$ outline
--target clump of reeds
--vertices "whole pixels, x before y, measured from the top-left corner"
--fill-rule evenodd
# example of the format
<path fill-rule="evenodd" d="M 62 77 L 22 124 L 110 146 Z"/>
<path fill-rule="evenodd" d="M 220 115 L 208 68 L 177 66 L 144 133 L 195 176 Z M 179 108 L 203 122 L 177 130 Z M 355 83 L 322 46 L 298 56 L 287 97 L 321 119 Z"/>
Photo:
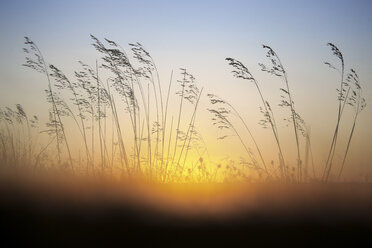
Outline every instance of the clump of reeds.
<path fill-rule="evenodd" d="M 281 176 L 282 178 L 286 178 L 287 176 L 286 168 L 284 162 L 284 158 L 280 142 L 276 123 L 273 111 L 268 101 L 265 99 L 257 81 L 252 74 L 245 65 L 241 62 L 235 59 L 231 58 L 225 58 L 234 69 L 232 72 L 235 77 L 243 79 L 248 81 L 254 84 L 260 97 L 261 103 L 262 101 L 262 106 L 260 106 L 260 110 L 264 118 L 258 123 L 264 128 L 268 128 L 268 125 L 271 129 L 278 149 L 279 155 L 279 160 Z"/>
<path fill-rule="evenodd" d="M 345 67 L 344 58 L 342 53 L 337 46 L 332 43 L 328 43 L 334 56 L 340 61 L 340 66 L 336 66 L 329 62 L 325 62 L 326 65 L 340 73 L 340 82 L 338 90 L 337 88 L 338 96 L 338 106 L 336 126 L 334 132 L 329 152 L 327 158 L 322 178 L 323 181 L 327 182 L 329 178 L 333 164 L 334 155 L 335 155 L 338 136 L 340 128 L 341 119 L 346 105 L 349 105 L 353 107 L 355 112 L 353 120 L 353 125 L 349 137 L 346 149 L 338 176 L 340 178 L 342 172 L 344 167 L 345 162 L 349 149 L 352 137 L 354 132 L 355 126 L 359 113 L 364 109 L 366 105 L 366 101 L 362 96 L 362 90 L 360 85 L 358 76 L 354 69 L 350 70 L 346 77 L 346 82 L 345 79 Z"/>
<path fill-rule="evenodd" d="M 348 105 L 350 105 L 354 110 L 354 114 L 353 123 L 349 136 L 345 153 L 344 154 L 343 159 L 340 170 L 338 176 L 339 180 L 343 171 L 347 155 L 348 155 L 349 150 L 351 142 L 354 132 L 357 120 L 359 115 L 361 111 L 363 111 L 366 106 L 366 101 L 362 93 L 362 88 L 360 84 L 358 75 L 354 69 L 351 69 L 347 76 L 346 80 L 350 87 L 349 89 L 352 89 L 352 93 L 350 97 L 349 95 L 348 101 Z"/>
<path fill-rule="evenodd" d="M 178 81 L 181 88 L 177 93 L 180 98 L 176 134 L 172 135 L 174 123 L 172 115 L 171 125 L 167 124 L 170 93 L 173 77 L 173 71 L 169 82 L 166 100 L 164 99 L 161 80 L 154 59 L 141 43 L 128 43 L 133 56 L 129 57 L 123 48 L 114 41 L 105 38 L 105 44 L 92 35 L 93 47 L 102 55 L 101 59 L 96 61 L 95 68 L 79 61 L 81 69 L 75 72 L 75 78 L 71 79 L 56 66 L 47 64 L 37 45 L 26 36 L 25 40 L 26 66 L 46 75 L 47 81 L 47 101 L 51 106 L 49 113 L 49 121 L 46 125 L 47 129 L 43 131 L 49 134 L 56 143 L 58 158 L 58 165 L 63 165 L 63 150 L 61 144 L 65 144 L 71 170 L 77 165 L 81 171 L 81 159 L 79 154 L 79 160 L 74 160 L 66 133 L 65 119 L 71 118 L 81 136 L 85 155 L 85 171 L 95 174 L 99 167 L 101 172 L 107 169 L 112 173 L 115 164 L 119 164 L 121 173 L 132 175 L 136 173 L 155 177 L 164 182 L 175 177 L 180 178 L 184 177 L 184 170 L 192 144 L 199 138 L 195 128 L 196 114 L 202 92 L 196 85 L 194 76 L 185 69 L 181 69 L 182 79 Z M 183 112 L 185 101 L 191 104 L 192 114 L 186 130 L 182 130 L 182 120 L 187 118 Z M 119 116 L 124 113 L 128 116 L 131 126 L 131 130 L 124 128 Z M 111 138 L 107 133 L 107 123 L 111 123 Z M 132 142 L 128 141 L 128 136 L 134 137 Z M 108 72 L 109 76 L 105 78 L 100 77 Z M 100 152 L 94 152 L 97 145 Z M 99 73 L 102 68 L 106 73 Z"/>
<path fill-rule="evenodd" d="M 56 139 L 57 150 L 58 158 L 58 163 L 61 164 L 61 152 L 60 143 L 64 142 L 66 146 L 68 153 L 70 165 L 73 170 L 73 163 L 69 144 L 66 135 L 65 129 L 62 121 L 62 117 L 68 115 L 68 107 L 66 103 L 54 89 L 51 81 L 50 74 L 48 67 L 51 67 L 45 61 L 43 56 L 41 52 L 35 43 L 27 37 L 25 37 L 25 45 L 28 47 L 23 49 L 26 54 L 26 63 L 23 65 L 30 68 L 40 73 L 45 74 L 48 83 L 48 87 L 45 91 L 47 95 L 47 102 L 51 104 L 51 108 L 49 111 L 50 120 L 47 124 L 48 129 L 47 132 L 53 135 Z"/>
<path fill-rule="evenodd" d="M 262 170 L 266 175 L 269 179 L 270 174 L 266 166 L 266 164 L 263 158 L 261 150 L 258 145 L 257 142 L 248 126 L 242 117 L 236 109 L 228 102 L 213 94 L 207 94 L 210 99 L 210 103 L 215 107 L 207 110 L 212 113 L 214 117 L 212 119 L 214 125 L 221 129 L 231 129 L 235 135 L 236 135 L 250 158 L 251 162 L 245 164 L 251 164 L 254 169 L 260 174 Z M 231 114 L 236 115 L 242 123 L 252 140 L 259 155 L 262 166 L 258 163 L 254 155 L 250 149 L 245 143 L 241 135 L 231 119 Z M 217 138 L 219 139 L 224 139 L 228 137 L 228 135 L 224 135 Z"/>
<path fill-rule="evenodd" d="M 36 155 L 36 150 L 34 138 L 35 134 L 34 133 L 38 128 L 38 124 L 39 118 L 35 115 L 29 117 L 21 104 L 16 104 L 15 108 L 6 107 L 5 109 L 0 109 L 0 165 L 9 168 L 36 168 L 39 162 L 37 158 L 42 154 Z"/>
<path fill-rule="evenodd" d="M 345 87 L 347 87 L 346 83 L 344 81 L 344 72 L 345 68 L 343 56 L 341 52 L 338 48 L 338 47 L 331 43 L 326 44 L 330 46 L 333 53 L 340 61 L 341 63 L 341 69 L 337 68 L 329 62 L 325 62 L 325 64 L 329 66 L 331 68 L 337 70 L 340 74 L 341 78 L 340 83 L 340 87 L 341 88 L 337 89 L 338 93 L 338 99 L 339 103 L 338 105 L 337 120 L 335 129 L 331 144 L 331 146 L 328 154 L 322 179 L 325 181 L 328 181 L 328 178 L 331 171 L 333 159 L 335 153 L 339 128 L 340 123 L 345 104 L 345 99 L 349 93 L 349 91 L 346 92 Z"/>
<path fill-rule="evenodd" d="M 46 99 L 49 104 L 49 120 L 41 133 L 47 133 L 50 137 L 48 143 L 36 151 L 32 128 L 37 126 L 38 118 L 28 116 L 22 106 L 18 104 L 15 109 L 9 108 L 0 111 L 0 165 L 19 167 L 23 164 L 30 165 L 34 168 L 41 167 L 51 144 L 55 144 L 57 167 L 67 167 L 75 173 L 80 171 L 95 175 L 108 172 L 112 175 L 118 172 L 122 176 L 148 176 L 162 182 L 176 181 L 181 182 L 189 181 L 210 182 L 221 178 L 226 181 L 233 180 L 253 180 L 246 173 L 248 168 L 253 169 L 261 180 L 263 176 L 266 180 L 274 178 L 278 169 L 282 180 L 304 181 L 309 179 L 308 165 L 310 155 L 314 179 L 316 177 L 310 138 L 310 130 L 296 110 L 286 71 L 278 55 L 271 47 L 263 45 L 271 65 L 260 64 L 261 70 L 283 79 L 285 86 L 280 88 L 281 96 L 280 107 L 289 109 L 291 117 L 283 119 L 292 124 L 296 143 L 297 153 L 296 167 L 290 167 L 285 163 L 273 109 L 262 93 L 259 83 L 243 63 L 233 58 L 226 58 L 236 78 L 246 80 L 255 86 L 261 102 L 259 108 L 263 116 L 259 123 L 262 127 L 271 129 L 278 150 L 279 160 L 278 166 L 271 160 L 271 166 L 267 165 L 260 146 L 251 129 L 235 107 L 227 101 L 213 94 L 208 95 L 212 107 L 207 109 L 213 116 L 213 125 L 222 130 L 231 132 L 218 137 L 221 141 L 230 136 L 237 136 L 249 159 L 242 157 L 239 166 L 232 160 L 223 165 L 212 166 L 206 143 L 196 125 L 196 118 L 203 89 L 199 89 L 195 78 L 187 69 L 181 68 L 176 93 L 178 104 L 177 112 L 172 114 L 169 110 L 173 77 L 172 70 L 165 95 L 162 81 L 153 58 L 141 43 L 129 43 L 130 53 L 114 41 L 107 39 L 102 41 L 91 34 L 92 44 L 102 57 L 96 60 L 93 67 L 79 60 L 80 67 L 71 78 L 56 66 L 48 64 L 36 44 L 26 36 L 25 40 L 26 66 L 45 75 L 47 83 Z M 322 179 L 328 181 L 334 158 L 341 119 L 345 106 L 351 106 L 354 110 L 353 123 L 338 176 L 340 178 L 344 168 L 359 114 L 366 106 L 358 76 L 352 68 L 344 80 L 344 59 L 340 50 L 333 43 L 328 43 L 333 53 L 342 62 L 339 68 L 326 61 L 328 66 L 340 72 L 341 78 L 338 94 L 338 110 L 336 126 L 323 174 Z M 81 141 L 84 156 L 76 158 L 66 134 L 74 127 L 80 136 L 74 138 Z M 243 125 L 254 145 L 254 153 L 243 138 L 243 134 L 236 126 L 239 122 Z M 303 167 L 300 150 L 300 134 L 305 137 L 305 158 Z M 72 120 L 73 127 L 66 127 L 68 120 Z M 190 156 L 190 152 L 195 152 L 197 158 Z M 209 167 L 205 158 L 207 153 Z M 125 121 L 130 123 L 129 129 Z"/>
<path fill-rule="evenodd" d="M 270 60 L 271 64 L 270 66 L 265 65 L 261 63 L 259 65 L 261 66 L 261 70 L 269 73 L 275 76 L 277 76 L 284 79 L 285 84 L 285 88 L 280 88 L 283 95 L 281 95 L 282 100 L 279 106 L 290 109 L 291 116 L 287 120 L 293 123 L 293 128 L 295 136 L 296 145 L 297 151 L 297 180 L 301 181 L 303 176 L 302 167 L 302 162 L 300 152 L 299 136 L 299 132 L 304 133 L 304 129 L 302 125 L 304 121 L 295 109 L 293 98 L 289 87 L 288 76 L 286 71 L 277 53 L 270 47 L 266 45 L 263 45 L 263 48 L 268 50 L 267 51 L 266 57 Z"/>

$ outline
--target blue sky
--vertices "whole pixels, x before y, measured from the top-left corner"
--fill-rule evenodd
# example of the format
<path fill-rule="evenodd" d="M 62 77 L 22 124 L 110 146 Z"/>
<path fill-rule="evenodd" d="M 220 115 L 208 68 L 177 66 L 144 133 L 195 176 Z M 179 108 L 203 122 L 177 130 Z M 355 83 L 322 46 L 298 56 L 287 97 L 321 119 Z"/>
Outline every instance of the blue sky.
<path fill-rule="evenodd" d="M 372 21 L 370 13 L 372 4 L 370 1 L 191 1 L 54 1 L 19 1 L 1 1 L 1 32 L 6 36 L 23 35 L 27 33 L 38 39 L 54 41 L 59 38 L 61 42 L 71 40 L 80 40 L 92 32 L 98 35 L 108 35 L 120 38 L 125 37 L 136 40 L 144 40 L 156 46 L 169 41 L 166 47 L 174 45 L 174 41 L 188 43 L 192 45 L 209 43 L 214 45 L 231 42 L 239 44 L 252 37 L 258 40 L 274 42 L 284 42 L 292 39 L 315 42 L 329 39 L 346 42 L 351 40 L 351 36 L 359 36 L 359 41 L 371 39 L 371 33 L 369 25 Z"/>
<path fill-rule="evenodd" d="M 153 54 L 157 61 L 161 63 L 165 71 L 182 66 L 201 68 L 197 63 L 211 64 L 226 57 L 234 56 L 246 61 L 250 59 L 255 66 L 263 53 L 260 47 L 262 43 L 268 44 L 277 49 L 279 53 L 288 57 L 283 59 L 290 66 L 297 66 L 300 59 L 305 64 L 327 59 L 325 43 L 330 42 L 337 44 L 349 60 L 351 65 L 356 66 L 361 72 L 368 71 L 370 66 L 372 31 L 370 27 L 372 5 L 371 1 L 191 1 L 28 1 L 15 1 L 0 1 L 1 64 L 0 68 L 2 76 L 12 73 L 23 61 L 23 55 L 21 51 L 23 36 L 27 35 L 37 42 L 52 63 L 63 65 L 84 58 L 90 57 L 92 53 L 89 36 L 90 32 L 100 38 L 106 37 L 123 44 L 138 41 L 145 45 Z M 205 57 L 210 57 L 209 62 Z M 297 72 L 300 68 L 294 68 Z"/>

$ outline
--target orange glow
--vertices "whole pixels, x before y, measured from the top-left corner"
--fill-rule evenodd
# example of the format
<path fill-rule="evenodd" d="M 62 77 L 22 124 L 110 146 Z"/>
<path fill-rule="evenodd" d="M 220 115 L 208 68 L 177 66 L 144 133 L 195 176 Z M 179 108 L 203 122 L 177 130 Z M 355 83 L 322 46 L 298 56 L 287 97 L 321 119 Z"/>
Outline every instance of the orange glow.
<path fill-rule="evenodd" d="M 186 218 L 190 220 L 201 218 L 211 218 L 218 220 L 237 218 L 245 214 L 258 214 L 262 216 L 271 216 L 282 217 L 287 215 L 296 216 L 296 213 L 305 213 L 312 212 L 319 208 L 323 210 L 332 209 L 335 204 L 340 208 L 348 211 L 366 206 L 364 199 L 371 191 L 364 186 L 357 184 L 339 184 L 326 186 L 322 184 L 308 184 L 254 183 L 173 183 L 161 184 L 144 180 L 124 178 L 115 180 L 104 177 L 70 176 L 58 174 L 48 174 L 33 176 L 25 173 L 14 175 L 13 172 L 9 173 L 4 172 L 0 178 L 0 185 L 6 185 L 11 189 L 20 190 L 25 195 L 29 196 L 38 204 L 52 209 L 57 207 L 70 206 L 87 211 L 91 209 L 113 207 L 127 209 L 128 207 L 141 214 L 146 215 L 147 213 Z"/>

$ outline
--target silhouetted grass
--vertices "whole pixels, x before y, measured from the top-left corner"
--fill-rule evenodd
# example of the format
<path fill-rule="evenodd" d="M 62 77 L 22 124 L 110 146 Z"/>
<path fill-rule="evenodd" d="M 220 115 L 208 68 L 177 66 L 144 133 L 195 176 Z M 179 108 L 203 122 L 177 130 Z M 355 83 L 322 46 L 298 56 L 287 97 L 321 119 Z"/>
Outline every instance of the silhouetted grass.
<path fill-rule="evenodd" d="M 130 58 L 123 48 L 115 42 L 108 39 L 104 43 L 91 34 L 94 48 L 103 56 L 96 64 L 95 69 L 80 61 L 81 69 L 75 72 L 75 79 L 71 80 L 59 69 L 53 65 L 48 65 L 35 43 L 26 37 L 25 44 L 29 47 L 24 49 L 27 55 L 25 66 L 45 74 L 48 81 L 47 100 L 52 106 L 46 132 L 55 140 L 58 156 L 58 166 L 63 165 L 64 151 L 60 145 L 63 141 L 66 147 L 71 168 L 77 165 L 83 171 L 95 173 L 105 173 L 106 169 L 113 173 L 113 166 L 119 163 L 119 171 L 128 175 L 144 175 L 157 178 L 163 182 L 177 178 L 182 181 L 184 177 L 184 169 L 191 146 L 191 142 L 194 138 L 196 114 L 201 93 L 196 84 L 195 78 L 185 69 L 181 69 L 182 80 L 178 80 L 182 89 L 176 93 L 180 98 L 180 102 L 176 132 L 175 141 L 171 143 L 172 127 L 167 135 L 167 126 L 168 106 L 172 79 L 172 75 L 169 83 L 166 102 L 164 106 L 161 80 L 155 63 L 149 52 L 139 42 L 128 44 L 134 58 Z M 64 125 L 68 118 L 72 119 L 81 135 L 85 151 L 85 169 L 82 168 L 81 158 L 77 161 L 72 156 Z M 190 121 L 184 133 L 181 129 L 181 122 L 188 117 L 183 114 L 184 103 L 190 103 L 193 110 Z M 106 119 L 111 119 L 112 126 L 111 145 L 111 155 L 107 146 L 109 139 L 107 135 Z M 127 129 L 120 118 L 123 112 L 129 119 L 132 130 Z M 180 147 L 179 142 L 181 134 L 185 134 Z M 97 146 L 100 160 L 95 159 Z M 128 136 L 133 136 L 133 142 L 128 141 Z M 147 142 L 147 150 L 142 144 Z M 107 78 L 102 78 L 98 75 L 103 75 Z M 90 139 L 87 132 L 91 132 Z M 110 114 L 105 110 L 110 109 Z M 145 125 L 147 130 L 144 132 Z"/>
<path fill-rule="evenodd" d="M 1 167 L 29 166 L 34 168 L 49 167 L 66 170 L 68 166 L 73 173 L 97 175 L 109 174 L 113 176 L 154 178 L 160 182 L 214 181 L 229 180 L 229 176 L 237 180 L 276 180 L 289 181 L 294 180 L 298 182 L 321 179 L 327 183 L 332 168 L 342 115 L 347 106 L 354 108 L 353 122 L 338 175 L 340 179 L 347 157 L 359 114 L 366 106 L 358 76 L 352 68 L 344 81 L 345 64 L 342 53 L 334 44 L 328 43 L 333 53 L 341 62 L 340 69 L 326 61 L 328 66 L 340 72 L 341 78 L 338 99 L 338 110 L 336 126 L 322 178 L 316 178 L 310 138 L 310 130 L 295 108 L 293 92 L 290 91 L 288 75 L 278 55 L 271 47 L 263 45 L 271 65 L 260 64 L 261 70 L 283 79 L 285 87 L 279 88 L 282 100 L 278 105 L 289 110 L 291 115 L 283 120 L 292 123 L 297 151 L 297 168 L 291 172 L 284 159 L 283 151 L 279 137 L 278 125 L 272 106 L 264 95 L 257 80 L 243 63 L 233 58 L 226 58 L 235 77 L 251 82 L 256 88 L 261 102 L 259 108 L 264 117 L 259 123 L 262 127 L 271 129 L 279 153 L 279 164 L 275 166 L 273 158 L 264 158 L 259 143 L 248 124 L 233 105 L 216 95 L 208 94 L 212 107 L 208 107 L 208 111 L 213 114 L 212 124 L 223 130 L 230 130 L 238 138 L 246 153 L 238 167 L 234 161 L 220 162 L 213 166 L 210 159 L 206 162 L 204 155 L 208 151 L 207 146 L 197 128 L 196 118 L 203 89 L 199 89 L 195 78 L 187 69 L 181 68 L 175 88 L 178 101 L 177 113 L 169 112 L 173 73 L 164 85 L 152 56 L 140 43 L 129 43 L 130 53 L 114 41 L 107 39 L 103 42 L 91 34 L 92 44 L 101 57 L 93 67 L 79 60 L 80 68 L 74 72 L 73 77 L 69 77 L 56 66 L 47 63 L 41 51 L 31 39 L 25 37 L 26 66 L 45 75 L 47 85 L 46 100 L 50 105 L 49 121 L 38 133 L 47 133 L 50 137 L 48 142 L 40 146 L 40 150 L 35 152 L 32 128 L 37 121 L 37 117 L 30 118 L 21 105 L 16 105 L 16 109 L 7 108 L 1 111 L 0 120 L 1 129 L 0 133 Z M 71 142 L 82 142 L 85 156 L 81 157 L 71 152 Z M 236 125 L 237 120 L 243 125 L 254 145 L 254 152 L 248 145 L 241 130 Z M 309 157 L 311 157 L 312 177 L 309 176 Z M 300 151 L 303 143 L 305 154 L 303 162 Z M 67 139 L 75 134 L 74 130 L 80 134 L 72 140 Z M 222 140 L 231 135 L 227 134 L 217 138 Z M 163 93 L 163 86 L 167 86 L 166 97 Z M 70 120 L 75 126 L 66 127 Z M 271 167 L 267 166 L 266 160 L 271 160 Z"/>

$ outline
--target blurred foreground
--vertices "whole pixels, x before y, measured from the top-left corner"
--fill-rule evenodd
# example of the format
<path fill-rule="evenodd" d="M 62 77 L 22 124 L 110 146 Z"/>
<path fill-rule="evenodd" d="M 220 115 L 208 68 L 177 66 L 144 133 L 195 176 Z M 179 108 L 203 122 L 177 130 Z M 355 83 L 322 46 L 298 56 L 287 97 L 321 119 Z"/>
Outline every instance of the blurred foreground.
<path fill-rule="evenodd" d="M 124 246 L 212 246 L 233 246 L 267 245 L 274 246 L 283 245 L 310 246 L 330 244 L 353 245 L 365 243 L 372 244 L 370 234 L 372 230 L 372 185 L 367 183 L 303 184 L 260 183 L 250 184 L 158 184 L 142 180 L 114 180 L 107 178 L 96 178 L 45 174 L 36 176 L 4 172 L 0 177 L 0 217 L 3 229 L 1 243 L 11 247 L 25 244 L 63 246 L 113 245 L 118 243 Z"/>

